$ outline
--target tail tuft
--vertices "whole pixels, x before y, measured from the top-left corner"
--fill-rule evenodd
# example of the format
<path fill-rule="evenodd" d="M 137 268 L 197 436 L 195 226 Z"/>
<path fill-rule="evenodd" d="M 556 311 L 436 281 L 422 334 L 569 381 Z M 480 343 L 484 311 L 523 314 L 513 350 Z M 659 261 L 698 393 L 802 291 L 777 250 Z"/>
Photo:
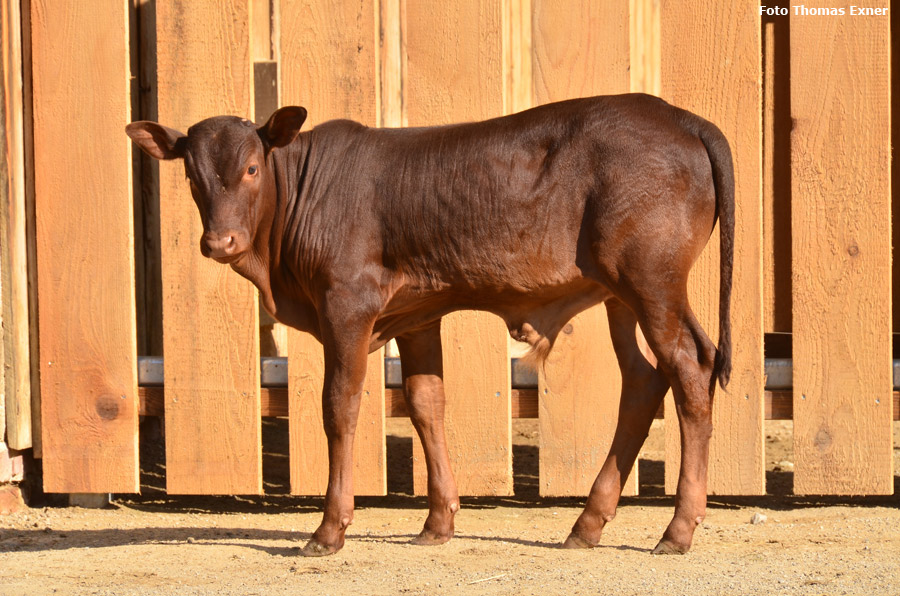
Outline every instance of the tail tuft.
<path fill-rule="evenodd" d="M 529 350 L 524 356 L 519 359 L 520 363 L 536 372 L 544 367 L 547 358 L 552 348 L 552 342 L 546 337 L 542 336 L 539 340 L 532 344 Z"/>

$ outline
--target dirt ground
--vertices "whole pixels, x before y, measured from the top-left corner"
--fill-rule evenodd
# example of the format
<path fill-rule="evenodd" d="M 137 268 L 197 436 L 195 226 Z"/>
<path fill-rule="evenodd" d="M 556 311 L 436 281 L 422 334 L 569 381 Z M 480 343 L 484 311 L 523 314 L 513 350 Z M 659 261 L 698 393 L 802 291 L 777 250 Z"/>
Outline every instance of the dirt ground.
<path fill-rule="evenodd" d="M 164 495 L 163 449 L 151 430 L 142 433 L 143 495 L 117 497 L 111 507 L 100 510 L 60 507 L 48 495 L 43 506 L 0 518 L 0 596 L 59 594 L 134 595 L 403 594 L 718 594 L 756 594 L 851 595 L 900 594 L 900 497 L 808 498 L 791 496 L 791 425 L 785 422 L 769 422 L 767 444 L 769 497 L 711 498 L 707 520 L 697 532 L 692 552 L 679 558 L 649 555 L 672 514 L 672 499 L 662 494 L 662 425 L 656 422 L 639 467 L 642 498 L 624 499 L 617 518 L 607 529 L 600 547 L 587 551 L 565 551 L 558 548 L 581 509 L 581 499 L 540 499 L 537 493 L 537 420 L 514 420 L 515 497 L 505 498 L 467 498 L 457 518 L 457 537 L 441 547 L 415 547 L 407 542 L 418 533 L 425 516 L 425 499 L 412 497 L 411 444 L 409 421 L 389 419 L 389 497 L 357 499 L 357 514 L 344 549 L 335 556 L 315 559 L 301 557 L 298 552 L 320 520 L 322 499 L 290 497 L 287 493 L 286 427 L 283 421 L 265 421 L 265 497 L 189 497 Z M 749 523 L 755 512 L 768 517 L 762 524 Z M 900 426 L 895 425 L 895 444 L 900 444 Z M 895 450 L 895 468 L 900 470 L 900 451 Z"/>

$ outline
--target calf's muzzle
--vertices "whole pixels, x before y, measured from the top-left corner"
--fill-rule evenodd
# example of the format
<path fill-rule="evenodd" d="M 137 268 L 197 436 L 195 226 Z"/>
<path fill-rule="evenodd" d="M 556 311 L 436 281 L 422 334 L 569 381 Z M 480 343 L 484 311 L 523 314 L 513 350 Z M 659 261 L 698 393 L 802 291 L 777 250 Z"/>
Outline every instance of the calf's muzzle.
<path fill-rule="evenodd" d="M 202 235 L 200 243 L 201 253 L 206 257 L 214 259 L 218 261 L 228 262 L 235 259 L 242 254 L 245 250 L 239 234 L 233 231 L 228 231 L 221 233 L 207 231 Z"/>

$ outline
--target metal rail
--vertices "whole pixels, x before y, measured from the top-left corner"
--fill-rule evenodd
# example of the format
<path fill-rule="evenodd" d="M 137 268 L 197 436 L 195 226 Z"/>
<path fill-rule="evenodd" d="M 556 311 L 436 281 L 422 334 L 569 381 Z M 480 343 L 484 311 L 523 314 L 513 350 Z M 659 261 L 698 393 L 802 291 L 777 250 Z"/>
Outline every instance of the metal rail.
<path fill-rule="evenodd" d="M 765 363 L 766 383 L 765 390 L 790 390 L 792 386 L 792 360 L 783 358 L 766 358 Z M 288 363 L 286 357 L 262 357 L 261 362 L 261 386 L 266 387 L 286 387 L 288 382 Z M 164 360 L 160 357 L 138 357 L 138 381 L 141 386 L 159 386 L 163 384 Z M 511 363 L 511 384 L 514 389 L 536 389 L 538 385 L 537 372 L 523 365 L 518 358 L 512 358 Z M 389 357 L 384 360 L 386 387 L 400 387 L 402 383 L 400 358 Z M 900 389 L 900 360 L 893 360 L 893 386 L 895 390 Z"/>

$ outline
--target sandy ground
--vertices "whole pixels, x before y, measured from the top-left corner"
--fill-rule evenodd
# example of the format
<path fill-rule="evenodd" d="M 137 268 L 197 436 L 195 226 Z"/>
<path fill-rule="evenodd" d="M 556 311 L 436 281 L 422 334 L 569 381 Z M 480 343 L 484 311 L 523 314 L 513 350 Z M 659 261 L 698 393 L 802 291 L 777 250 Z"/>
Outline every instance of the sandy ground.
<path fill-rule="evenodd" d="M 320 520 L 321 499 L 289 497 L 286 493 L 287 462 L 283 447 L 287 432 L 282 422 L 265 422 L 265 497 L 169 497 L 161 491 L 164 467 L 158 442 L 147 442 L 143 449 L 143 496 L 118 497 L 109 509 L 94 510 L 47 505 L 0 518 L 0 595 L 82 594 L 139 595 L 364 594 L 756 594 L 900 594 L 900 497 L 808 498 L 791 496 L 791 423 L 769 422 L 767 442 L 769 497 L 711 498 L 707 520 L 697 534 L 692 552 L 679 558 L 649 555 L 671 516 L 672 500 L 662 494 L 662 428 L 656 422 L 639 469 L 643 498 L 625 499 L 616 520 L 608 527 L 600 547 L 587 551 L 565 551 L 558 548 L 581 509 L 580 499 L 540 499 L 537 494 L 537 421 L 514 421 L 515 497 L 465 500 L 457 519 L 457 537 L 441 547 L 416 547 L 407 543 L 419 531 L 426 512 L 424 499 L 411 497 L 409 421 L 389 420 L 389 497 L 360 499 L 345 548 L 335 556 L 311 560 L 297 554 Z M 754 512 L 767 516 L 765 523 L 750 524 Z M 895 426 L 895 444 L 900 444 L 900 426 Z"/>

